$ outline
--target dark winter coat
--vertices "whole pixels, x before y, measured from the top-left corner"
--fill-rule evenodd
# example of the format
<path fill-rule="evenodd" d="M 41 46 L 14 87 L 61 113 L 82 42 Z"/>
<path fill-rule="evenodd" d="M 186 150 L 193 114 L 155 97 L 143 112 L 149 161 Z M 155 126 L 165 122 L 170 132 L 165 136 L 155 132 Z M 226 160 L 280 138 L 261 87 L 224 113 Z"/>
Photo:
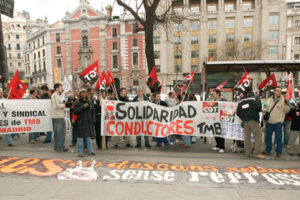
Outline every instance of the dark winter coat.
<path fill-rule="evenodd" d="M 252 93 L 249 93 L 243 97 L 238 104 L 237 109 L 237 116 L 243 121 L 248 121 L 253 120 L 259 122 L 260 122 L 260 118 L 259 114 L 262 110 L 262 105 L 260 99 L 257 97 Z"/>
<path fill-rule="evenodd" d="M 90 102 L 86 100 L 79 100 L 81 101 L 76 101 L 74 108 L 74 112 L 77 116 L 76 125 L 78 133 L 78 137 L 81 138 L 91 137 L 95 134 L 93 134 L 94 128 L 94 124 L 96 120 L 95 110 L 94 105 Z M 90 105 L 86 108 L 84 108 L 84 104 L 87 103 Z"/>
<path fill-rule="evenodd" d="M 152 103 L 165 107 L 168 107 L 167 103 L 164 101 L 158 101 L 160 102 L 153 101 Z"/>
<path fill-rule="evenodd" d="M 289 115 L 292 117 L 291 130 L 294 131 L 300 131 L 300 108 L 292 108 L 290 112 L 289 111 Z"/>

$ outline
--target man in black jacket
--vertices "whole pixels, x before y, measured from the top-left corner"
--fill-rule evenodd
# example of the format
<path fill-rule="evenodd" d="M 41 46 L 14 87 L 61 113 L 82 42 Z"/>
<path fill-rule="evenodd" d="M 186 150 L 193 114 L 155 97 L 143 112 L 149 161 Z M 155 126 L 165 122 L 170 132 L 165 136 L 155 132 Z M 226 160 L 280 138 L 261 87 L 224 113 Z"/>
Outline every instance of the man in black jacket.
<path fill-rule="evenodd" d="M 49 89 L 47 85 L 44 85 L 41 87 L 42 93 L 40 97 L 40 99 L 51 99 L 51 96 L 48 94 L 50 94 Z M 46 133 L 46 137 L 44 141 L 41 143 L 50 143 L 52 139 L 52 132 L 50 131 Z"/>
<path fill-rule="evenodd" d="M 244 141 L 245 151 L 246 157 L 250 157 L 252 148 L 251 147 L 251 133 L 253 133 L 255 142 L 254 156 L 259 159 L 263 159 L 266 157 L 261 154 L 262 138 L 262 133 L 259 118 L 260 118 L 259 114 L 262 110 L 262 105 L 260 99 L 254 95 L 252 91 L 248 91 L 250 92 L 245 92 L 245 94 L 242 98 L 238 104 L 237 109 L 237 116 L 242 120 L 244 131 Z"/>
<path fill-rule="evenodd" d="M 79 93 L 78 89 L 73 89 L 73 95 L 69 97 L 67 102 L 66 105 L 67 108 L 70 108 L 70 120 L 72 123 L 72 144 L 69 146 L 74 147 L 75 147 L 77 143 L 77 128 L 75 124 L 76 119 L 73 119 L 76 115 L 74 115 L 74 106 L 76 101 L 77 101 L 78 97 L 78 91 Z M 73 115 L 75 116 L 73 118 Z"/>
<path fill-rule="evenodd" d="M 121 88 L 119 91 L 119 101 L 125 102 L 129 102 L 129 99 L 127 97 L 127 92 L 126 88 Z M 114 145 L 115 143 L 114 147 L 116 150 L 119 146 L 120 142 L 120 138 L 119 136 L 115 136 L 114 139 Z M 131 140 L 130 136 L 125 136 L 126 147 L 131 148 L 132 148 L 132 145 L 130 143 L 130 138 Z"/>

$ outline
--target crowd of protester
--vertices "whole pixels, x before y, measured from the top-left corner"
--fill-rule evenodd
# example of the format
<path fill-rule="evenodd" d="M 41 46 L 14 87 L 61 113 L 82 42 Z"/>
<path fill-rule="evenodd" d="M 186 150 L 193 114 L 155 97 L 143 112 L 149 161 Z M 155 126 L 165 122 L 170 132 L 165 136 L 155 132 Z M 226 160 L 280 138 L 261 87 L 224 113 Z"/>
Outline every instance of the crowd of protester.
<path fill-rule="evenodd" d="M 133 148 L 132 141 L 130 136 L 120 137 L 101 137 L 101 104 L 103 99 L 114 100 L 118 100 L 124 102 L 130 102 L 128 97 L 126 88 L 121 88 L 118 92 L 118 98 L 112 90 L 105 91 L 101 90 L 97 95 L 94 89 L 74 89 L 71 95 L 65 101 L 62 96 L 63 88 L 62 84 L 58 83 L 54 85 L 54 90 L 49 90 L 48 86 L 44 86 L 40 89 L 30 89 L 27 99 L 35 100 L 42 99 L 51 99 L 51 115 L 53 126 L 53 138 L 54 150 L 58 152 L 66 152 L 70 150 L 65 146 L 66 129 L 65 119 L 65 109 L 70 108 L 70 119 L 72 127 L 71 136 L 71 143 L 70 147 L 77 147 L 77 155 L 82 158 L 86 152 L 89 155 L 95 155 L 92 143 L 92 139 L 96 139 L 96 144 L 98 149 L 106 148 L 109 141 L 113 143 L 113 149 L 119 149 L 121 141 L 125 140 L 125 147 L 129 148 Z M 287 148 L 290 156 L 300 156 L 300 104 L 287 102 L 282 94 L 281 88 L 274 88 L 274 94 L 267 101 L 265 110 L 263 107 L 260 98 L 250 90 L 243 92 L 237 106 L 237 116 L 241 119 L 244 130 L 244 151 L 246 157 L 254 157 L 260 159 L 264 159 L 266 155 L 270 155 L 272 151 L 273 143 L 276 147 L 275 151 L 277 157 L 281 157 L 283 148 Z M 132 102 L 139 102 L 148 101 L 161 106 L 169 107 L 173 107 L 185 101 L 197 101 L 195 94 L 187 94 L 184 92 L 178 95 L 173 91 L 169 92 L 168 97 L 163 101 L 159 93 L 152 94 L 148 97 L 142 89 L 137 89 L 137 95 Z M 170 135 L 172 136 L 161 138 L 151 138 L 148 136 L 136 136 L 136 148 L 142 147 L 142 139 L 146 148 L 151 148 L 150 140 L 156 143 L 155 147 L 166 147 L 177 144 L 188 150 L 197 139 L 194 137 L 188 136 Z M 45 133 L 28 133 L 28 143 L 33 144 L 39 140 L 40 135 L 45 135 L 45 139 L 43 143 L 52 143 L 52 131 Z M 216 146 L 211 149 L 223 154 L 225 150 L 225 139 L 220 137 L 215 137 Z M 4 135 L 6 142 L 9 147 L 14 147 L 13 138 L 19 138 L 20 134 Z M 223 98 L 220 90 L 215 89 L 212 94 L 213 101 L 227 101 Z M 4 99 L 8 96 L 8 91 L 4 91 L 0 88 L 0 99 Z M 263 137 L 264 133 L 266 148 L 262 150 Z M 262 121 L 261 112 L 265 113 L 265 120 Z M 254 142 L 250 141 L 252 133 L 254 137 Z M 275 139 L 273 142 L 272 137 L 275 131 Z M 299 140 L 298 144 L 296 145 L 297 140 Z"/>

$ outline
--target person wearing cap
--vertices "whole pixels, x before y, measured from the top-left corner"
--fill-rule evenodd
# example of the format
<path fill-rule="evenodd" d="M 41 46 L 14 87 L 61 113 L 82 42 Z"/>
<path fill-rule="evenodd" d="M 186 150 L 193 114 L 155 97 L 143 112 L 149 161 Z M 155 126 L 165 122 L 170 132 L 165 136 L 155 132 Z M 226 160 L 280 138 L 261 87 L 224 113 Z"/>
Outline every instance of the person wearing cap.
<path fill-rule="evenodd" d="M 244 136 L 245 156 L 248 158 L 252 157 L 251 156 L 252 151 L 251 144 L 251 135 L 253 132 L 255 143 L 255 147 L 253 153 L 255 158 L 262 159 L 266 157 L 261 154 L 262 140 L 262 134 L 260 122 L 260 112 L 262 112 L 262 105 L 260 100 L 259 97 L 255 96 L 253 92 L 250 90 L 248 91 L 247 91 L 242 95 L 241 99 L 238 104 L 237 109 L 237 116 L 242 120 L 243 124 L 242 123 L 244 130 Z"/>
<path fill-rule="evenodd" d="M 267 100 L 266 111 L 270 113 L 270 116 L 266 123 L 266 149 L 264 153 L 264 154 L 269 155 L 271 154 L 272 148 L 272 137 L 274 130 L 275 132 L 275 138 L 277 146 L 276 147 L 276 157 L 280 157 L 282 153 L 282 127 L 285 117 L 286 114 L 290 111 L 290 107 L 288 103 L 284 98 L 282 94 L 282 91 L 280 87 L 276 87 L 273 96 Z"/>
<path fill-rule="evenodd" d="M 74 106 L 74 112 L 77 116 L 76 124 L 77 128 L 77 147 L 78 155 L 79 157 L 83 157 L 84 149 L 84 139 L 86 139 L 87 147 L 87 151 L 89 155 L 95 155 L 92 145 L 91 138 L 93 136 L 94 126 L 96 119 L 95 109 L 94 105 L 92 101 L 88 95 L 88 93 L 85 89 L 81 89 L 79 93 L 79 97 Z"/>
<path fill-rule="evenodd" d="M 53 94 L 51 98 L 51 115 L 53 124 L 54 140 L 54 149 L 58 152 L 65 152 L 69 150 L 65 147 L 65 140 L 66 130 L 64 118 L 65 114 L 64 115 L 64 110 L 66 107 L 62 100 L 62 96 L 61 95 L 63 91 L 63 87 L 61 83 L 57 83 L 53 86 L 55 91 Z"/>

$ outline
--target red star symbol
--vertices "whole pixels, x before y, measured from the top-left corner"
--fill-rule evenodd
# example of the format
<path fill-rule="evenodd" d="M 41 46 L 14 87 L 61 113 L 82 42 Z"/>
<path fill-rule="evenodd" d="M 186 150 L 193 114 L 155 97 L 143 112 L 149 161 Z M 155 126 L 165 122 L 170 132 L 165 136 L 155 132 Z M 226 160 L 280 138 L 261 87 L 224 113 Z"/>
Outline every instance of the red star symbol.
<path fill-rule="evenodd" d="M 215 120 L 216 117 L 214 116 L 211 118 Z"/>
<path fill-rule="evenodd" d="M 208 115 L 207 117 L 206 115 L 206 119 L 209 119 Z"/>
<path fill-rule="evenodd" d="M 226 108 L 226 105 L 223 105 L 224 108 Z"/>
<path fill-rule="evenodd" d="M 231 105 L 230 108 L 234 108 L 234 105 Z"/>

